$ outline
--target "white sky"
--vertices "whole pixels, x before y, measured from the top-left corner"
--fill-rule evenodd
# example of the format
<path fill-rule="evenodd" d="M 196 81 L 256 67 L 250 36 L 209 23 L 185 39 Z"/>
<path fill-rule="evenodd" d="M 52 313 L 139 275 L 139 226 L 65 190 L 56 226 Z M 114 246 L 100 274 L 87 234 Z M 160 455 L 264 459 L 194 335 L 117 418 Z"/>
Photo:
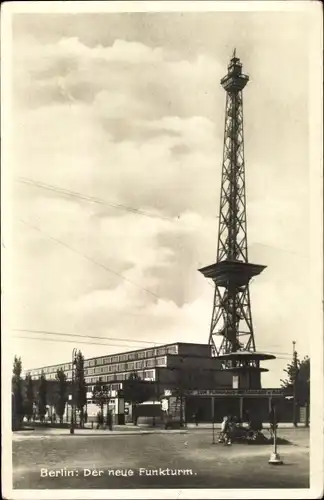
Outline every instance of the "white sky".
<path fill-rule="evenodd" d="M 116 338 L 106 346 L 62 342 L 58 335 L 55 342 L 14 338 L 12 352 L 22 357 L 24 369 L 68 361 L 73 347 L 79 347 L 87 357 L 147 346 L 118 340 L 123 338 L 153 342 L 207 342 L 212 309 L 213 289 L 196 269 L 214 262 L 216 252 L 225 98 L 219 79 L 225 74 L 234 46 L 251 80 L 244 93 L 245 154 L 247 174 L 249 260 L 269 266 L 251 285 L 252 309 L 257 349 L 291 354 L 294 339 L 301 356 L 309 354 L 308 316 L 310 304 L 309 249 L 304 240 L 309 233 L 308 56 L 309 19 L 305 13 L 215 13 L 56 15 L 16 15 L 13 24 L 13 97 L 12 202 L 13 292 L 14 314 L 10 320 L 11 328 L 82 334 Z M 49 184 L 163 217 L 148 217 L 66 196 L 16 181 L 20 177 Z M 264 365 L 272 370 L 263 376 L 264 386 L 277 386 L 288 359 L 278 359 Z M 81 256 L 82 254 L 121 275 L 139 286 L 135 286 Z M 73 248 L 75 252 L 46 237 L 45 233 Z"/>

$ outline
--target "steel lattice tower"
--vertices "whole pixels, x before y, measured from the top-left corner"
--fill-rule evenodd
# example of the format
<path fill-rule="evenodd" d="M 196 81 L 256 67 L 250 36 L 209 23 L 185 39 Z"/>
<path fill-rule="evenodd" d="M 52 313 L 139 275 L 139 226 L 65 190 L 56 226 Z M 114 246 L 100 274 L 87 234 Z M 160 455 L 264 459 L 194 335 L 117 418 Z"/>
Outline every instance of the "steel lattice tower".
<path fill-rule="evenodd" d="M 209 342 L 212 346 L 214 355 L 222 357 L 225 361 L 224 367 L 238 370 L 243 368 L 258 372 L 253 375 L 255 382 L 248 385 L 260 386 L 260 371 L 265 371 L 259 367 L 260 359 L 271 359 L 266 355 L 262 355 L 255 352 L 255 343 L 252 319 L 249 286 L 250 279 L 264 271 L 265 267 L 248 263 L 247 228 L 245 177 L 243 122 L 243 90 L 249 80 L 248 76 L 242 73 L 242 65 L 234 50 L 233 55 L 228 66 L 228 73 L 221 79 L 221 84 L 226 92 L 225 126 L 221 186 L 217 256 L 216 263 L 199 270 L 205 277 L 213 279 L 215 286 L 212 317 L 209 338 Z"/>

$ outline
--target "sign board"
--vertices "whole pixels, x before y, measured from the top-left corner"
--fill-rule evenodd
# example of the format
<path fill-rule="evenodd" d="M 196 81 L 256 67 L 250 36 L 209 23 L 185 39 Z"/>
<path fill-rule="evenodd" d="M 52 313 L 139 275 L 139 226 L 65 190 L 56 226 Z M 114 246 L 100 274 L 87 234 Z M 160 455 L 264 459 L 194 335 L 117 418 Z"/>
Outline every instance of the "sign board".
<path fill-rule="evenodd" d="M 233 375 L 232 385 L 233 389 L 239 389 L 239 377 L 237 375 Z"/>
<path fill-rule="evenodd" d="M 213 390 L 198 390 L 186 391 L 187 396 L 221 396 L 219 397 L 226 396 L 257 396 L 261 397 L 278 396 L 284 396 L 285 392 L 281 389 L 241 389 L 243 390 L 237 389 L 217 389 Z"/>
<path fill-rule="evenodd" d="M 164 395 L 167 396 L 171 396 L 172 395 L 172 391 L 170 390 L 164 390 Z"/>

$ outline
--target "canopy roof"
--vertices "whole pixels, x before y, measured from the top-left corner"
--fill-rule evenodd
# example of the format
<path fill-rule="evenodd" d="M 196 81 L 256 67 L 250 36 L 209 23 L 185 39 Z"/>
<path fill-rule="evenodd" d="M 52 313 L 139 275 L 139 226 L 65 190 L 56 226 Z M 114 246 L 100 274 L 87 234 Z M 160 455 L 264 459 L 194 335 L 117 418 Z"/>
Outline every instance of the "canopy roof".
<path fill-rule="evenodd" d="M 218 359 L 227 360 L 243 361 L 247 361 L 251 360 L 256 361 L 276 359 L 276 356 L 275 356 L 271 354 L 263 353 L 252 351 L 237 351 L 235 352 L 234 352 L 217 356 Z"/>

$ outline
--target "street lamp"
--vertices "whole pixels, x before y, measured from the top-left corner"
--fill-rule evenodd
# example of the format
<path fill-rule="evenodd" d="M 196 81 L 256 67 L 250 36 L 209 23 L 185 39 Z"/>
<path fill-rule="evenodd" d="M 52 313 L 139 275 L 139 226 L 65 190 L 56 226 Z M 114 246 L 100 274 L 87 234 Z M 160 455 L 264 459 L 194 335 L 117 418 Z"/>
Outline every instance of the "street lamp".
<path fill-rule="evenodd" d="M 70 434 L 74 434 L 75 422 L 75 373 L 76 361 L 77 349 L 73 347 L 72 356 L 72 390 L 71 411 L 71 419 Z"/>
<path fill-rule="evenodd" d="M 211 407 L 212 413 L 212 444 L 216 444 L 215 439 L 215 399 L 212 395 L 211 399 L 212 409 Z"/>
<path fill-rule="evenodd" d="M 274 404 L 271 412 L 272 418 L 272 422 L 270 422 L 270 426 L 272 423 L 273 427 L 273 431 L 274 447 L 273 451 L 270 456 L 270 458 L 268 462 L 270 465 L 282 465 L 283 463 L 277 450 L 277 421 L 276 408 Z"/>

